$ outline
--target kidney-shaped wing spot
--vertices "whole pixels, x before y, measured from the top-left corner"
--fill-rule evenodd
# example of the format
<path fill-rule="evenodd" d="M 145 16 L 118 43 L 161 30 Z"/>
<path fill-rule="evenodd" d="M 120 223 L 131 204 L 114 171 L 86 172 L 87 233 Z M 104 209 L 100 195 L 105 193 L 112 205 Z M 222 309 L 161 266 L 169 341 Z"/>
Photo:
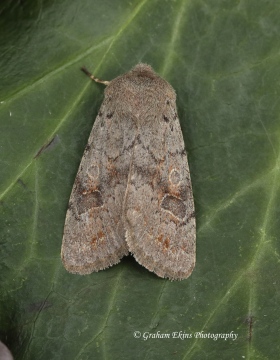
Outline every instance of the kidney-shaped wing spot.
<path fill-rule="evenodd" d="M 100 270 L 117 263 L 124 255 L 128 254 L 128 248 L 125 238 L 125 230 L 121 214 L 129 169 L 128 156 L 122 148 L 122 129 L 125 125 L 112 115 L 108 117 L 104 116 L 105 111 L 101 109 L 95 123 L 81 162 L 69 202 L 71 205 L 67 212 L 65 224 L 62 248 L 62 259 L 65 267 L 69 272 L 85 274 Z M 106 98 L 103 104 L 103 108 L 106 107 Z M 111 131 L 116 135 L 114 137 L 110 136 Z"/>

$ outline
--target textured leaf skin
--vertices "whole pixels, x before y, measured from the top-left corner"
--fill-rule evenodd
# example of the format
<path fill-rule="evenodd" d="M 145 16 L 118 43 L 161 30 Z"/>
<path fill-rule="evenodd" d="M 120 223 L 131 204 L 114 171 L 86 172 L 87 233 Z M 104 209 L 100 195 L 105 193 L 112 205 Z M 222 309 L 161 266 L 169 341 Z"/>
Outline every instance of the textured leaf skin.
<path fill-rule="evenodd" d="M 279 50 L 279 5 L 272 1 L 211 1 L 203 2 L 155 0 L 129 1 L 52 0 L 21 2 L 5 1 L 0 6 L 1 53 L 0 114 L 0 233 L 1 250 L 0 338 L 11 350 L 16 359 L 161 359 L 166 358 L 187 359 L 218 358 L 275 359 L 279 353 L 279 213 L 279 95 L 280 91 Z M 66 273 L 61 263 L 60 251 L 66 208 L 80 160 L 103 96 L 103 85 L 92 84 L 78 69 L 84 65 L 100 78 L 110 80 L 130 69 L 140 61 L 148 63 L 173 86 L 177 93 L 177 105 L 190 165 L 197 220 L 197 260 L 195 270 L 189 279 L 178 283 L 160 279 L 146 270 L 129 257 L 110 269 L 83 277 Z M 193 335 L 188 339 L 142 339 L 143 332 L 164 334 L 182 331 Z M 236 341 L 194 338 L 197 331 L 213 334 L 234 332 L 239 335 Z M 134 338 L 134 330 L 141 333 L 140 339 Z"/>

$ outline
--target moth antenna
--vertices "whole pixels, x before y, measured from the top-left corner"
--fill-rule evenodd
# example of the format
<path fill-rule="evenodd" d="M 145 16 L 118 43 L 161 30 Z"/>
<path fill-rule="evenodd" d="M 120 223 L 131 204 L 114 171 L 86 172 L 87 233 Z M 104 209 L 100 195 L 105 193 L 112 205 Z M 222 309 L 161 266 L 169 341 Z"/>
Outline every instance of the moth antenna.
<path fill-rule="evenodd" d="M 89 72 L 85 66 L 84 65 L 81 69 L 82 71 L 94 81 L 98 83 L 101 83 L 107 86 L 108 84 L 109 86 L 110 81 L 104 81 L 97 78 Z"/>

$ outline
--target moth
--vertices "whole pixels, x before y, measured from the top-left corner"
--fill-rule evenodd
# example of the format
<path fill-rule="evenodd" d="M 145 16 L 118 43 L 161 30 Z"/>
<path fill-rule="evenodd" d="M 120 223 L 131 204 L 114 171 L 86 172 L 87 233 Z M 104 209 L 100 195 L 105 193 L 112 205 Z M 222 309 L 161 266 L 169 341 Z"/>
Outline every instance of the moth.
<path fill-rule="evenodd" d="M 130 71 L 108 82 L 103 82 L 84 70 L 92 79 L 106 85 L 104 100 L 96 119 L 82 158 L 72 191 L 66 216 L 61 254 L 64 266 L 70 273 L 87 274 L 101 270 L 119 262 L 122 257 L 131 253 L 140 264 L 160 277 L 175 280 L 185 279 L 190 275 L 195 265 L 196 243 L 196 227 L 193 196 L 188 161 L 176 108 L 176 93 L 169 83 L 157 75 L 149 65 L 140 63 Z"/>

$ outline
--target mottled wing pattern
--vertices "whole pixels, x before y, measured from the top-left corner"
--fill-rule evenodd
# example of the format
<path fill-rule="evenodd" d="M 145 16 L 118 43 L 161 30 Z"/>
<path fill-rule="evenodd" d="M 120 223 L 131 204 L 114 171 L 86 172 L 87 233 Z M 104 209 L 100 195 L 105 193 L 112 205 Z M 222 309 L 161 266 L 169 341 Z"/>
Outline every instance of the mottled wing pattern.
<path fill-rule="evenodd" d="M 171 279 L 184 279 L 190 275 L 195 265 L 195 240 L 196 236 L 194 210 L 194 206 L 189 169 L 183 138 L 176 110 L 176 95 L 170 86 L 166 82 L 167 87 L 158 85 L 143 102 L 139 118 L 139 134 L 135 145 L 130 180 L 128 186 L 126 202 L 126 226 L 127 232 L 126 237 L 129 248 L 138 262 L 161 277 L 167 277 Z M 156 89 L 160 87 L 161 93 Z"/>
<path fill-rule="evenodd" d="M 128 248 L 125 238 L 125 233 L 122 216 L 122 209 L 125 193 L 129 168 L 129 155 L 123 145 L 125 135 L 128 130 L 129 122 L 125 122 L 117 116 L 116 103 L 111 101 L 111 95 L 105 97 L 105 98 L 95 122 L 78 171 L 70 199 L 65 224 L 61 255 L 65 267 L 69 272 L 82 274 L 86 274 L 106 268 L 120 261 L 122 257 L 128 253 Z"/>
<path fill-rule="evenodd" d="M 165 81 L 156 75 L 149 65 L 139 64 L 129 72 L 111 81 L 105 92 L 105 98 L 91 133 L 73 188 L 66 217 L 62 250 L 62 260 L 67 270 L 74 273 L 85 274 L 100 270 L 116 263 L 130 251 L 138 262 L 161 277 L 173 279 L 184 279 L 190 275 L 195 265 L 195 226 L 194 207 L 189 169 L 183 138 L 176 110 L 176 96 L 172 87 Z"/>

